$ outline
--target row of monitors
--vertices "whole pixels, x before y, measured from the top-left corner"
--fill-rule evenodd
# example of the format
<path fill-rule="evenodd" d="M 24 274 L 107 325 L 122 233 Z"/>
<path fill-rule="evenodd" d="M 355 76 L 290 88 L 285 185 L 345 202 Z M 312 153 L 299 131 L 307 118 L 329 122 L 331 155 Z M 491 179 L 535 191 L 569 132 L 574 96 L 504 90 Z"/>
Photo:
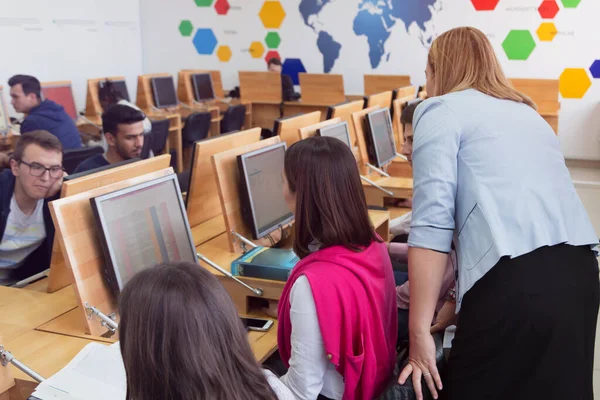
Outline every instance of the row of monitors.
<path fill-rule="evenodd" d="M 115 293 L 119 292 L 131 277 L 142 269 L 161 263 L 184 261 L 197 262 L 197 257 L 185 207 L 176 175 L 173 174 L 90 199 L 99 231 L 98 232 L 105 256 L 107 281 Z M 245 222 L 251 230 L 253 239 L 259 239 L 293 221 L 294 217 L 284 200 L 282 174 L 287 143 L 283 142 L 237 156 L 237 161 L 240 174 L 240 189 L 242 212 Z M 379 110 L 366 115 L 374 153 L 378 160 L 389 159 L 396 155 L 388 110 Z M 351 146 L 347 123 L 341 123 L 318 130 L 318 135 L 334 137 Z"/>

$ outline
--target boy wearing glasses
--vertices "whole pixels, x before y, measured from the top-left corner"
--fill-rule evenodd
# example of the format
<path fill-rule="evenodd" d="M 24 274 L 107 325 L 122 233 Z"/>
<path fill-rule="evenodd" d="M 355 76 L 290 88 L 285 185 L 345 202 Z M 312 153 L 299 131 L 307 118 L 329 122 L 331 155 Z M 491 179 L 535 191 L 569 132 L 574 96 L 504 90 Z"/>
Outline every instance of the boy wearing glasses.
<path fill-rule="evenodd" d="M 10 168 L 3 171 L 0 176 L 0 285 L 8 286 L 49 268 L 54 234 L 54 228 L 48 207 L 48 201 L 53 200 L 60 190 L 63 179 L 62 154 L 63 146 L 57 137 L 46 131 L 33 131 L 24 134 L 19 138 L 10 162 Z"/>

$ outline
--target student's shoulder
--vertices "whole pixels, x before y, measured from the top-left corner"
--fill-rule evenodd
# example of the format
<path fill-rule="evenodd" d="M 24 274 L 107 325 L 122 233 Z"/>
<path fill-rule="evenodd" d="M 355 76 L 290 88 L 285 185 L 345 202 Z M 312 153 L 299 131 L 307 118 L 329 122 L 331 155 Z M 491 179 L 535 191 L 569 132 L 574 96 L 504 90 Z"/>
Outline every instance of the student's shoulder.
<path fill-rule="evenodd" d="M 105 166 L 107 162 L 105 160 L 103 154 L 98 154 L 86 159 L 79 164 L 76 168 L 73 173 L 78 173 L 83 172 L 100 167 Z"/>

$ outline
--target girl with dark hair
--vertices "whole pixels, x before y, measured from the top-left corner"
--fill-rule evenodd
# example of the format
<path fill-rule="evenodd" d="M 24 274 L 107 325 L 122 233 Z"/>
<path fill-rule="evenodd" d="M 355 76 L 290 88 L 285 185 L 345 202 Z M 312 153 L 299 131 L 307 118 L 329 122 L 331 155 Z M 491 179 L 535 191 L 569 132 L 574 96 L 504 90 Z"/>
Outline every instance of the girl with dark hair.
<path fill-rule="evenodd" d="M 287 150 L 283 175 L 285 200 L 295 215 L 295 235 L 294 250 L 301 260 L 294 268 L 285 286 L 278 308 L 279 322 L 278 342 L 280 355 L 289 370 L 282 380 L 299 399 L 329 398 L 334 399 L 371 399 L 382 393 L 394 369 L 397 320 L 393 273 L 386 246 L 375 232 L 369 219 L 364 193 L 355 159 L 350 149 L 338 139 L 326 137 L 314 137 L 296 143 Z"/>
<path fill-rule="evenodd" d="M 291 393 L 271 372 L 261 370 L 254 357 L 247 339 L 247 333 L 228 294 L 214 275 L 195 264 L 184 262 L 170 265 L 160 265 L 136 274 L 126 286 L 120 296 L 119 307 L 121 319 L 119 329 L 121 350 L 127 377 L 127 400 L 179 400 L 200 399 L 223 400 L 293 400 Z"/>

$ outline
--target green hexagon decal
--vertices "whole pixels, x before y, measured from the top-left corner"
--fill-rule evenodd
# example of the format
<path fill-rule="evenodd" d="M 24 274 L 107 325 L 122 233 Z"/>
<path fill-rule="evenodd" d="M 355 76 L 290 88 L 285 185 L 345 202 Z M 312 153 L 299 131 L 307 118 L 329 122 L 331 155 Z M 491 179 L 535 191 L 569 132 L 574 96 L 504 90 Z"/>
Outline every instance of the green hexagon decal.
<path fill-rule="evenodd" d="M 275 49 L 279 47 L 281 40 L 280 35 L 276 32 L 270 32 L 266 35 L 265 40 L 265 42 L 270 49 Z"/>
<path fill-rule="evenodd" d="M 190 20 L 182 20 L 179 26 L 179 30 L 182 36 L 191 36 L 191 35 L 193 31 L 193 26 Z"/>
<path fill-rule="evenodd" d="M 210 7 L 212 4 L 214 0 L 194 0 L 197 6 L 200 7 Z"/>
<path fill-rule="evenodd" d="M 535 48 L 536 44 L 530 31 L 526 30 L 511 30 L 502 44 L 502 46 L 509 60 L 527 60 Z"/>
<path fill-rule="evenodd" d="M 575 8 L 580 4 L 581 0 L 561 0 L 562 3 L 565 8 Z"/>

